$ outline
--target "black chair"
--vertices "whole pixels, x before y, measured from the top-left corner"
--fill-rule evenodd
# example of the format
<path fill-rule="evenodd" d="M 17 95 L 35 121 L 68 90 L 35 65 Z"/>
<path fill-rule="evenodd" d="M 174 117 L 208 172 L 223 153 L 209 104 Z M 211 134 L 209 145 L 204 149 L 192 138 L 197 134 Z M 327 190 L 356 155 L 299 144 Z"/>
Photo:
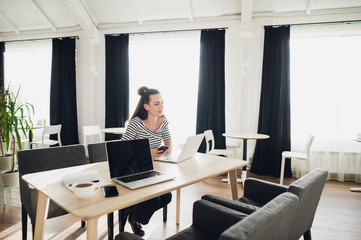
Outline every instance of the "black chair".
<path fill-rule="evenodd" d="M 216 240 L 214 239 L 225 240 L 288 240 L 290 230 L 298 205 L 298 197 L 290 193 L 283 193 L 258 210 L 253 213 L 248 215 L 227 207 L 203 199 L 195 202 L 193 206 L 193 222 L 191 226 L 166 239 L 168 240 Z M 143 238 L 127 232 L 123 232 L 116 236 L 115 240 L 139 240 Z"/>
<path fill-rule="evenodd" d="M 38 191 L 30 187 L 21 177 L 26 174 L 74 166 L 86 164 L 85 149 L 83 145 L 72 145 L 70 146 L 56 147 L 26 150 L 19 151 L 17 155 L 18 159 L 20 190 L 20 195 L 22 206 L 22 235 L 24 240 L 27 240 L 27 216 L 29 216 L 31 221 L 34 235 L 35 220 L 37 207 Z M 51 218 L 67 214 L 67 212 L 52 201 L 49 202 L 48 214 L 47 218 Z M 85 227 L 85 222 L 82 220 L 82 227 Z"/>
<path fill-rule="evenodd" d="M 305 240 L 311 240 L 311 229 L 316 210 L 325 184 L 328 174 L 327 170 L 323 169 L 315 169 L 294 182 L 289 187 L 257 179 L 251 178 L 246 179 L 244 186 L 244 196 L 241 198 L 235 201 L 212 195 L 205 195 L 201 198 L 248 214 L 256 211 L 273 199 L 284 192 L 289 192 L 295 194 L 299 199 L 299 206 L 290 232 L 289 239 L 299 239 L 302 235 Z"/>
<path fill-rule="evenodd" d="M 88 148 L 89 162 L 92 163 L 107 161 L 105 145 L 105 142 L 101 142 L 99 143 L 87 144 Z M 113 232 L 114 224 L 114 213 L 110 213 L 107 215 L 108 227 L 108 239 L 113 239 L 114 231 Z M 118 214 L 119 232 L 123 231 L 122 230 L 121 227 L 121 210 L 118 210 Z M 167 220 L 167 206 L 163 207 L 163 221 L 166 222 Z"/>

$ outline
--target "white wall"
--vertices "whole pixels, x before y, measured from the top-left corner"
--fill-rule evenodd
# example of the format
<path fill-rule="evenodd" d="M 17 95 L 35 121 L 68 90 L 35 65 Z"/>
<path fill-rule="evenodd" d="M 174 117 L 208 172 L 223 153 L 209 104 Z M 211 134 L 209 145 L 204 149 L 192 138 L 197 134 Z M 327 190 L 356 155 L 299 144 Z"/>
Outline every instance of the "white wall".
<path fill-rule="evenodd" d="M 226 36 L 225 69 L 226 91 L 226 130 L 234 132 L 256 132 L 257 128 L 260 93 L 261 85 L 264 25 L 289 24 L 311 22 L 318 22 L 343 21 L 361 19 L 361 13 L 344 13 L 338 10 L 336 13 L 328 14 L 324 12 L 307 15 L 300 13 L 287 14 L 270 17 L 254 16 L 250 37 L 242 37 L 243 33 L 240 29 L 241 20 L 239 16 L 197 20 L 193 22 L 184 22 L 174 21 L 138 24 L 129 24 L 118 26 L 111 26 L 99 32 L 99 39 L 89 39 L 80 29 L 75 29 L 65 32 L 42 32 L 36 33 L 32 32 L 19 35 L 0 36 L 1 41 L 50 37 L 73 36 L 79 36 L 77 43 L 77 82 L 78 118 L 80 141 L 82 141 L 81 132 L 81 126 L 96 124 L 104 128 L 105 120 L 105 46 L 104 34 L 130 33 L 139 32 L 168 31 L 190 29 L 215 28 L 227 27 Z M 253 153 L 254 143 L 249 144 L 249 152 Z"/>

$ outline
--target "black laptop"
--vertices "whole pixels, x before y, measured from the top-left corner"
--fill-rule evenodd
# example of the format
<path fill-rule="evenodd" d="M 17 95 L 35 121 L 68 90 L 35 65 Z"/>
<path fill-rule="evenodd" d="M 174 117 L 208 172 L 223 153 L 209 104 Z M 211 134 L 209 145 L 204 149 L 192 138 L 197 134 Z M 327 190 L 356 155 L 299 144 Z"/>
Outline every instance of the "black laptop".
<path fill-rule="evenodd" d="M 140 139 L 138 140 L 129 140 L 123 141 L 119 140 L 106 142 L 106 151 L 109 168 L 110 176 L 113 181 L 131 189 L 135 189 L 162 182 L 172 179 L 176 177 L 154 170 L 149 143 L 149 139 Z"/>

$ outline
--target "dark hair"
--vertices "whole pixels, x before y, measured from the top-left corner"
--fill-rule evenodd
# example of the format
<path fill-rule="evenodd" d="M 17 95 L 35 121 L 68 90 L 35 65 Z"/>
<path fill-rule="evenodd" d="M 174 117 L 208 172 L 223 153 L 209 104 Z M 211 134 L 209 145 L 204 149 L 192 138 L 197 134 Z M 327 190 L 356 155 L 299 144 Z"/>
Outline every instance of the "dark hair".
<path fill-rule="evenodd" d="M 159 94 L 160 92 L 156 89 L 150 89 L 147 87 L 143 86 L 138 89 L 137 93 L 141 96 L 137 106 L 133 115 L 131 119 L 132 119 L 137 116 L 141 119 L 143 120 L 147 119 L 148 115 L 148 113 L 146 109 L 144 108 L 144 104 L 149 104 L 150 96 L 150 95 Z"/>

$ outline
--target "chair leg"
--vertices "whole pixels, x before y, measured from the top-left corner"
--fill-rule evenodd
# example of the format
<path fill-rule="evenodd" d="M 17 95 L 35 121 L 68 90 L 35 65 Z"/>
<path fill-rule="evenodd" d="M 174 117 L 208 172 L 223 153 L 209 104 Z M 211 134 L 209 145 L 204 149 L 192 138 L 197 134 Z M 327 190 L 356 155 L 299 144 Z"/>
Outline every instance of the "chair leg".
<path fill-rule="evenodd" d="M 280 184 L 283 185 L 284 172 L 285 164 L 285 157 L 282 156 L 281 164 L 280 179 Z"/>
<path fill-rule="evenodd" d="M 114 213 L 112 212 L 108 214 L 107 214 L 108 230 L 108 240 L 113 240 L 114 232 Z"/>
<path fill-rule="evenodd" d="M 22 206 L 22 239 L 25 240 L 27 239 L 27 213 L 23 205 Z"/>
<path fill-rule="evenodd" d="M 312 239 L 311 234 L 311 232 L 309 228 L 304 234 L 303 236 L 304 240 L 311 240 Z"/>
<path fill-rule="evenodd" d="M 81 221 L 81 228 L 84 228 L 86 224 L 86 222 L 85 221 Z"/>
<path fill-rule="evenodd" d="M 167 222 L 167 206 L 164 206 L 163 209 L 163 222 Z"/>

